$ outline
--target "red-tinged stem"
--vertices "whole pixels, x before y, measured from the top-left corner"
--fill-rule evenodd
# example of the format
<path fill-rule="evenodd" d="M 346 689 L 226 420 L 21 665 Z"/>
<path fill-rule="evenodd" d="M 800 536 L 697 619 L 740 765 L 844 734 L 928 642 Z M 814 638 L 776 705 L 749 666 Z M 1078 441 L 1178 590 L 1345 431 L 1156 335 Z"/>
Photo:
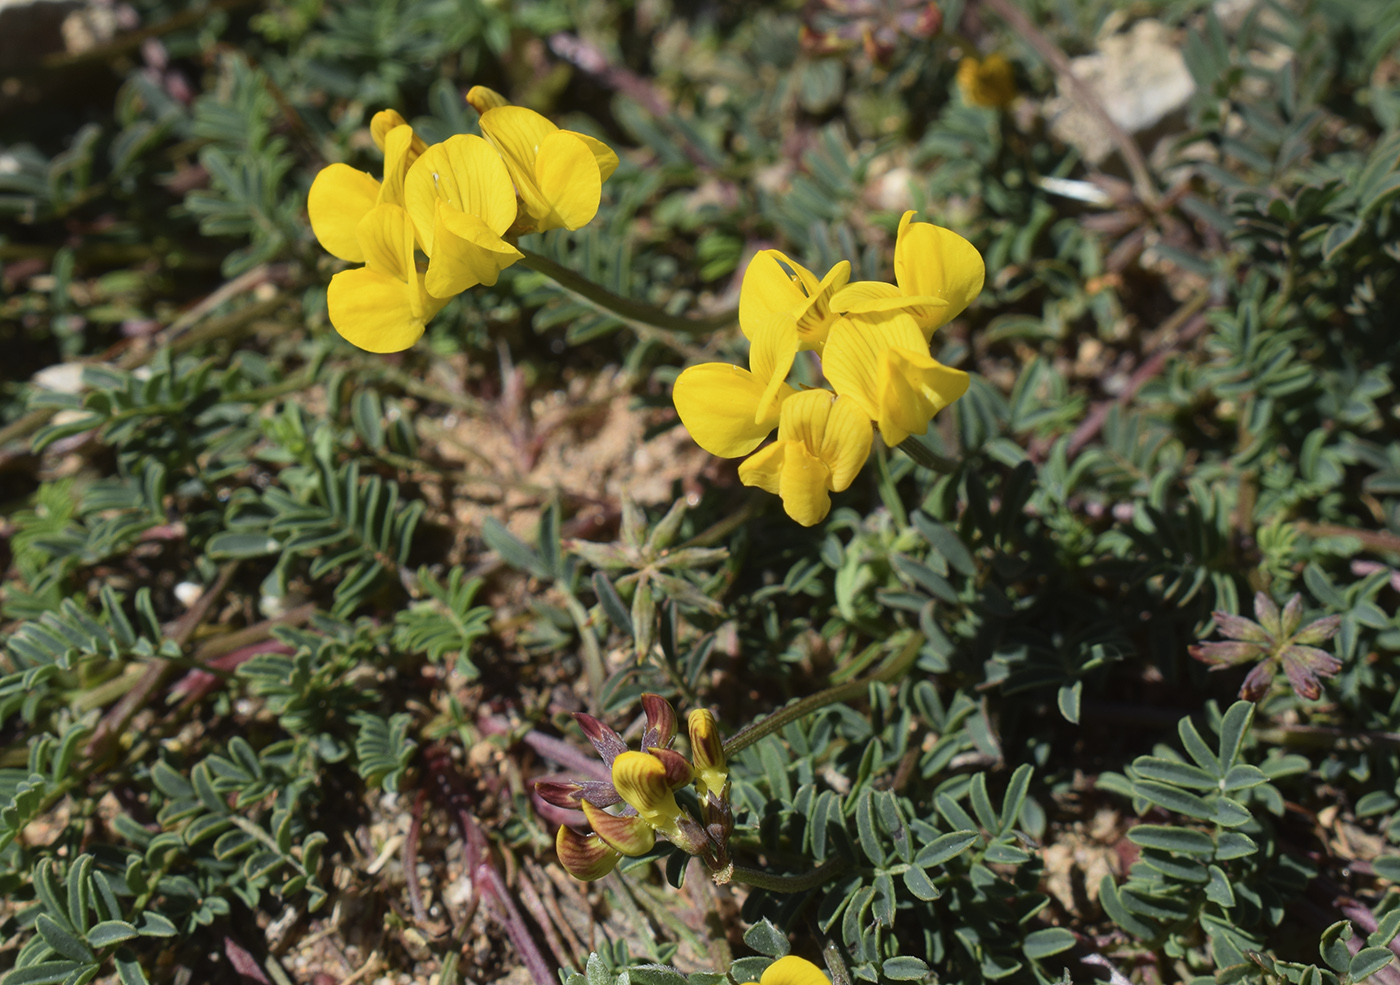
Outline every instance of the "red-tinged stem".
<path fill-rule="evenodd" d="M 542 757 L 548 759 L 573 772 L 577 776 L 611 782 L 611 774 L 595 754 L 586 753 L 560 739 L 549 736 L 536 730 L 531 730 L 520 737 L 522 742 Z M 483 718 L 477 723 L 484 733 L 494 735 L 506 734 L 511 730 L 507 723 L 497 718 Z"/>
<path fill-rule="evenodd" d="M 411 823 L 405 839 L 403 850 L 403 865 L 409 901 L 415 917 L 421 927 L 428 924 L 428 915 L 423 901 L 417 873 L 418 849 L 421 836 L 423 813 L 427 795 L 426 790 L 420 789 L 416 795 L 412 810 Z"/>

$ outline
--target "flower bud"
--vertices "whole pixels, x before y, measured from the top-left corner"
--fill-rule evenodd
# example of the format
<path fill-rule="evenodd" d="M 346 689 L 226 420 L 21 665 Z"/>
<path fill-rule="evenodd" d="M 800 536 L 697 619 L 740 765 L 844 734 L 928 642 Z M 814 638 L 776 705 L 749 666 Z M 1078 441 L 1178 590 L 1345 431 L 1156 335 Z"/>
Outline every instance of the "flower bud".
<path fill-rule="evenodd" d="M 687 720 L 691 749 L 691 758 L 702 802 L 706 800 L 707 794 L 713 793 L 716 798 L 722 798 L 727 781 L 727 763 L 716 720 L 713 714 L 706 709 L 696 709 L 690 713 Z"/>
<path fill-rule="evenodd" d="M 627 751 L 627 744 L 619 734 L 592 716 L 582 713 L 575 713 L 574 718 L 606 764 L 611 768 L 618 755 Z"/>
<path fill-rule="evenodd" d="M 561 826 L 556 837 L 556 849 L 560 862 L 571 875 L 585 881 L 600 879 L 614 868 L 621 855 L 602 841 L 596 834 L 584 835 L 567 826 Z"/>
<path fill-rule="evenodd" d="M 645 713 L 646 725 L 641 745 L 643 749 L 649 749 L 653 747 L 668 748 L 677 733 L 677 720 L 675 712 L 669 702 L 659 695 L 648 693 L 641 695 L 641 702 Z"/>
<path fill-rule="evenodd" d="M 655 842 L 655 830 L 642 816 L 634 814 L 627 816 L 613 815 L 584 801 L 582 807 L 583 811 L 594 831 L 608 846 L 626 856 L 640 856 L 651 850 Z"/>
<path fill-rule="evenodd" d="M 467 92 L 466 100 L 478 113 L 483 114 L 490 109 L 510 105 L 509 100 L 501 94 L 486 86 L 476 85 Z"/>

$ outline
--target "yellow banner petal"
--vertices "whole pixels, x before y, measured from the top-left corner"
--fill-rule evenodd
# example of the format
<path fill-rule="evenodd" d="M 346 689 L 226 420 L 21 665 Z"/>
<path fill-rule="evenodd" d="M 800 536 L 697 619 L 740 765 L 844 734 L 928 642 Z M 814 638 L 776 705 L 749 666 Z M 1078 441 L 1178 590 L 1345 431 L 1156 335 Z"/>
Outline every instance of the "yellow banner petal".
<path fill-rule="evenodd" d="M 438 201 L 445 202 L 455 211 L 476 216 L 496 235 L 504 233 L 516 219 L 516 198 L 510 175 L 500 157 L 487 141 L 474 135 L 458 135 L 429 148 L 410 169 L 405 183 L 405 201 L 426 252 L 432 257 L 435 248 L 434 235 Z"/>
<path fill-rule="evenodd" d="M 775 312 L 795 313 L 806 304 L 806 295 L 790 273 L 780 265 L 779 260 L 795 266 L 778 250 L 764 250 L 758 252 L 751 260 L 742 280 L 739 303 L 739 324 L 746 337 L 752 339 L 756 331 L 765 325 Z"/>
<path fill-rule="evenodd" d="M 330 320 L 338 333 L 348 341 L 362 349 L 378 353 L 396 352 L 408 348 L 423 334 L 424 318 L 415 315 L 411 304 L 409 284 L 367 267 L 336 273 L 328 288 L 327 301 Z"/>
<path fill-rule="evenodd" d="M 897 238 L 894 264 L 896 280 L 902 293 L 910 297 L 929 296 L 943 299 L 948 306 L 936 314 L 931 330 L 949 322 L 964 310 L 981 291 L 985 276 L 985 264 L 980 254 L 968 240 L 950 230 L 927 223 L 911 222 L 914 212 L 908 211 L 902 217 Z"/>
<path fill-rule="evenodd" d="M 676 380 L 673 390 L 673 401 L 683 424 L 697 444 L 712 454 L 727 458 L 746 455 L 759 445 L 778 423 L 777 407 L 763 420 L 755 420 L 767 384 L 746 369 L 726 363 L 707 363 L 686 368 Z M 786 395 L 780 390 L 777 405 L 793 392 L 789 386 Z"/>
<path fill-rule="evenodd" d="M 368 174 L 338 162 L 324 168 L 318 174 L 309 192 L 307 206 L 312 229 L 323 248 L 336 257 L 353 262 L 364 262 L 365 256 L 355 232 L 361 220 L 377 203 L 381 184 Z"/>
<path fill-rule="evenodd" d="M 565 131 L 573 134 L 583 141 L 592 151 L 600 173 L 600 180 L 604 182 L 613 174 L 619 163 L 619 159 L 617 155 L 608 145 L 597 139 L 586 134 L 570 131 Z"/>
<path fill-rule="evenodd" d="M 879 420 L 879 384 L 884 351 L 892 347 L 927 351 L 927 344 L 914 318 L 905 312 L 896 311 L 872 315 L 857 315 L 841 317 L 832 329 L 823 353 L 823 371 L 837 393 L 852 398 L 871 420 Z"/>
<path fill-rule="evenodd" d="M 601 179 L 592 149 L 576 134 L 566 131 L 556 131 L 544 137 L 539 145 L 534 167 L 537 186 L 550 211 L 545 215 L 536 215 L 538 232 L 562 226 L 573 231 L 590 222 L 596 214 L 601 200 Z"/>
<path fill-rule="evenodd" d="M 559 128 L 539 114 L 523 107 L 509 105 L 490 109 L 482 115 L 479 122 L 482 132 L 499 153 L 529 214 L 537 219 L 544 218 L 550 211 L 536 183 L 535 165 L 538 149 L 544 139 Z"/>
<path fill-rule="evenodd" d="M 501 271 L 523 257 L 520 251 L 501 238 L 478 217 L 453 210 L 446 202 L 439 202 L 434 235 L 435 247 L 430 260 L 425 281 L 427 292 L 434 297 L 446 299 L 479 284 L 495 285 Z"/>
<path fill-rule="evenodd" d="M 943 365 L 922 351 L 891 347 L 884 352 L 884 364 L 881 368 L 878 399 L 879 415 L 876 419 L 882 435 L 889 446 L 897 445 L 911 434 L 925 434 L 929 421 L 940 411 L 966 393 L 970 380 L 967 373 Z"/>

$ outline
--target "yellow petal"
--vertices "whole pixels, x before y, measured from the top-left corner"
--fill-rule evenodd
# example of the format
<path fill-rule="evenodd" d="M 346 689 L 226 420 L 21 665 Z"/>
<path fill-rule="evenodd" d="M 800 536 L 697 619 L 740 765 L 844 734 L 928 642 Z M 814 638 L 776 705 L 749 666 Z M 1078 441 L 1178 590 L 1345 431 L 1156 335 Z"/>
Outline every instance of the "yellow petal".
<path fill-rule="evenodd" d="M 787 955 L 777 960 L 765 970 L 761 977 L 761 985 L 830 985 L 827 978 L 817 966 L 811 962 L 794 955 Z"/>
<path fill-rule="evenodd" d="M 490 109 L 510 105 L 509 100 L 500 93 L 486 86 L 475 85 L 466 94 L 466 102 L 474 108 L 479 114 L 483 114 Z"/>
<path fill-rule="evenodd" d="M 406 211 L 398 206 L 387 204 L 376 206 L 364 215 L 357 227 L 356 234 L 368 268 L 407 284 L 411 275 L 416 273 L 414 262 L 414 229 Z"/>
<path fill-rule="evenodd" d="M 611 772 L 613 785 L 620 797 L 650 823 L 657 826 L 674 823 L 679 814 L 679 807 L 669 784 L 665 765 L 656 757 L 646 753 L 629 750 L 620 754 L 614 761 Z"/>
<path fill-rule="evenodd" d="M 407 283 L 366 267 L 336 273 L 330 282 L 327 298 L 330 319 L 337 332 L 348 341 L 362 349 L 376 353 L 396 352 L 408 348 L 423 334 L 425 323 L 422 317 L 415 315 L 410 299 L 410 289 Z"/>
<path fill-rule="evenodd" d="M 855 402 L 823 390 L 809 390 L 798 394 L 783 405 L 779 430 L 779 442 L 800 443 L 830 470 L 829 489 L 840 491 L 848 487 L 868 457 L 873 440 L 870 420 Z"/>
<path fill-rule="evenodd" d="M 673 400 L 682 422 L 696 443 L 712 454 L 727 458 L 738 457 L 749 453 L 761 443 L 778 423 L 780 404 L 796 392 L 785 384 L 778 387 L 778 395 L 768 416 L 756 421 L 757 411 L 764 396 L 767 381 L 740 367 L 722 363 L 708 363 L 686 368 L 676 380 L 673 390 Z"/>
<path fill-rule="evenodd" d="M 368 174 L 338 162 L 323 168 L 314 181 L 308 196 L 308 212 L 313 231 L 323 248 L 336 257 L 353 262 L 364 262 L 365 257 L 356 237 L 356 230 L 362 218 L 376 205 L 381 184 Z"/>
<path fill-rule="evenodd" d="M 429 294 L 437 298 L 446 299 L 479 284 L 490 286 L 496 283 L 501 271 L 523 257 L 520 251 L 497 235 L 479 217 L 456 211 L 444 202 L 438 202 L 437 223 L 434 228 L 434 248 L 426 274 L 425 285 Z"/>
<path fill-rule="evenodd" d="M 546 137 L 558 131 L 556 126 L 538 113 L 523 107 L 509 105 L 490 109 L 482 115 L 479 122 L 482 132 L 499 153 L 529 214 L 538 220 L 549 215 L 550 207 L 544 199 L 536 182 L 535 163 L 539 147 Z"/>
<path fill-rule="evenodd" d="M 739 324 L 746 337 L 752 339 L 757 331 L 767 324 L 772 315 L 777 312 L 795 313 L 807 304 L 807 297 L 792 275 L 779 264 L 780 259 L 795 269 L 799 267 L 778 250 L 762 250 L 752 258 L 742 281 L 739 304 Z"/>
<path fill-rule="evenodd" d="M 804 306 L 797 312 L 797 329 L 803 348 L 822 350 L 835 316 L 831 304 L 833 298 L 849 281 L 851 267 L 849 261 L 839 261 L 818 284 L 810 273 L 798 265 L 792 265 L 808 291 L 808 298 Z"/>
<path fill-rule="evenodd" d="M 565 131 L 572 133 L 583 141 L 589 148 L 593 154 L 600 173 L 600 180 L 604 182 L 613 174 L 619 163 L 619 159 L 616 153 L 607 145 L 601 141 L 586 134 L 570 131 Z"/>
<path fill-rule="evenodd" d="M 434 250 L 434 235 L 438 200 L 464 214 L 477 216 L 495 235 L 503 234 L 516 219 L 516 199 L 510 175 L 500 157 L 487 141 L 474 135 L 458 135 L 431 147 L 409 169 L 405 184 L 405 201 L 426 253 L 432 257 Z"/>
<path fill-rule="evenodd" d="M 752 338 L 749 361 L 754 376 L 764 384 L 764 390 L 755 413 L 755 423 L 777 419 L 779 400 L 793 389 L 784 384 L 799 349 L 799 339 L 796 319 L 788 312 L 775 312 Z"/>
<path fill-rule="evenodd" d="M 828 489 L 830 470 L 800 442 L 780 440 L 746 459 L 739 467 L 739 477 L 745 485 L 756 486 L 780 496 L 785 511 L 802 526 L 812 526 L 828 514 L 830 507 Z"/>
<path fill-rule="evenodd" d="M 376 146 L 382 151 L 385 146 L 386 138 L 389 132 L 400 126 L 406 125 L 406 121 L 403 116 L 393 109 L 386 109 L 375 114 L 371 120 L 370 129 L 372 138 Z"/>
<path fill-rule="evenodd" d="M 985 264 L 980 254 L 968 240 L 950 230 L 927 223 L 912 221 L 914 211 L 907 211 L 902 218 L 897 238 L 894 264 L 896 280 L 902 293 L 909 297 L 928 296 L 944 299 L 947 306 L 935 314 L 931 330 L 949 322 L 964 310 L 982 290 L 985 274 Z"/>
<path fill-rule="evenodd" d="M 859 315 L 841 317 L 832 329 L 823 354 L 823 371 L 837 393 L 852 398 L 870 420 L 879 420 L 879 400 L 880 374 L 885 350 L 896 347 L 914 351 L 927 351 L 927 344 L 914 318 L 905 312 L 888 312 L 877 315 Z"/>
<path fill-rule="evenodd" d="M 640 815 L 621 816 L 610 814 L 584 800 L 580 806 L 596 834 L 611 848 L 626 856 L 640 856 L 651 850 L 655 843 L 655 829 Z"/>
<path fill-rule="evenodd" d="M 892 446 L 898 444 L 911 434 L 924 434 L 932 417 L 966 393 L 970 380 L 967 373 L 943 365 L 923 351 L 891 347 L 884 354 L 884 362 L 880 372 L 877 424 L 886 442 Z"/>
<path fill-rule="evenodd" d="M 537 232 L 559 227 L 575 230 L 588 223 L 596 214 L 600 203 L 602 182 L 592 149 L 576 134 L 566 131 L 554 131 L 540 142 L 534 167 L 537 187 L 549 210 L 548 214 L 535 217 L 539 220 Z"/>
<path fill-rule="evenodd" d="M 419 155 L 413 152 L 415 137 L 411 127 L 404 125 L 393 128 L 385 137 L 383 145 L 385 157 L 383 182 L 380 187 L 379 202 L 404 206 L 404 183 L 407 172 Z"/>
<path fill-rule="evenodd" d="M 556 850 L 561 863 L 569 873 L 580 880 L 589 881 L 600 879 L 611 871 L 622 856 L 619 852 L 606 845 L 596 834 L 583 835 L 566 826 L 561 826 L 556 837 Z"/>

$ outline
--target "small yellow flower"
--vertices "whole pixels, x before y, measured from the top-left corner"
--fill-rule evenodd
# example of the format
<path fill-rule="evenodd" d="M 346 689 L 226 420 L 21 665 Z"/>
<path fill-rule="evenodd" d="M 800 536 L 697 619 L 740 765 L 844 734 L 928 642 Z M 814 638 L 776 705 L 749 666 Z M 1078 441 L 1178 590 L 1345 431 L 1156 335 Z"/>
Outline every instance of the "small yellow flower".
<path fill-rule="evenodd" d="M 727 763 L 715 716 L 706 709 L 697 709 L 690 712 L 687 721 L 691 751 L 691 758 L 698 795 L 703 805 L 710 792 L 720 798 L 728 781 Z"/>
<path fill-rule="evenodd" d="M 1004 108 L 1014 101 L 1017 94 L 1013 68 L 1010 62 L 1000 54 L 994 53 L 981 60 L 973 56 L 964 57 L 957 68 L 956 83 L 965 102 L 970 105 L 988 108 Z"/>
<path fill-rule="evenodd" d="M 753 257 L 744 275 L 739 299 L 739 322 L 741 330 L 751 340 L 768 329 L 775 318 L 785 321 L 790 317 L 795 323 L 798 348 L 821 351 L 835 316 L 831 308 L 831 297 L 848 283 L 851 268 L 848 261 L 840 261 L 819 281 L 813 273 L 777 250 L 762 250 Z"/>
<path fill-rule="evenodd" d="M 422 335 L 427 321 L 437 313 L 445 302 L 429 296 L 415 262 L 415 230 L 407 212 L 398 205 L 382 204 L 372 207 L 359 221 L 354 234 L 366 265 L 337 273 L 330 282 L 327 295 L 329 317 L 336 330 L 351 343 L 370 352 L 397 352 L 410 346 Z"/>
<path fill-rule="evenodd" d="M 913 316 L 904 311 L 886 311 L 842 318 L 832 330 L 823 362 L 825 373 L 838 394 L 853 401 L 875 422 L 887 444 L 894 447 L 911 434 L 924 434 L 932 417 L 967 391 L 969 375 L 941 364 L 929 355 L 928 343 Z"/>
<path fill-rule="evenodd" d="M 524 256 L 516 247 L 502 238 L 517 216 L 515 192 L 506 166 L 487 140 L 474 135 L 458 135 L 427 149 L 408 172 L 405 184 L 406 206 L 430 261 L 426 276 L 426 288 L 434 297 L 447 298 L 479 284 L 495 285 L 501 271 Z"/>
<path fill-rule="evenodd" d="M 526 108 L 512 105 L 492 105 L 486 100 L 478 100 L 488 107 L 479 120 L 481 130 L 503 159 L 535 232 L 558 228 L 578 229 L 595 217 L 601 200 L 601 186 L 619 164 L 616 154 L 602 142 L 581 133 L 560 129 L 540 114 Z"/>
<path fill-rule="evenodd" d="M 980 254 L 972 244 L 955 232 L 929 223 L 913 222 L 914 211 L 906 211 L 901 219 L 896 240 L 894 267 L 897 286 L 881 282 L 855 282 L 840 290 L 832 299 L 832 310 L 844 314 L 903 311 L 913 316 L 926 341 L 934 331 L 959 315 L 981 291 L 985 276 L 985 265 Z"/>
<path fill-rule="evenodd" d="M 777 441 L 755 453 L 739 466 L 739 478 L 745 485 L 756 486 L 781 497 L 785 511 L 800 524 L 810 527 L 825 518 L 830 509 L 829 492 L 847 489 L 869 456 L 872 443 L 871 418 L 865 414 L 859 404 L 824 390 L 809 390 L 792 396 L 782 402 Z"/>
<path fill-rule="evenodd" d="M 684 840 L 678 829 L 682 811 L 675 798 L 671 781 L 666 765 L 655 755 L 630 750 L 620 754 L 614 761 L 612 768 L 613 786 L 624 802 L 637 811 L 638 816 L 650 828 L 665 835 L 675 843 Z M 627 852 L 627 854 L 642 854 L 649 846 L 641 852 Z"/>
<path fill-rule="evenodd" d="M 787 955 L 774 962 L 763 972 L 759 983 L 750 982 L 745 985 L 831 985 L 822 971 L 814 963 L 793 955 Z"/>

